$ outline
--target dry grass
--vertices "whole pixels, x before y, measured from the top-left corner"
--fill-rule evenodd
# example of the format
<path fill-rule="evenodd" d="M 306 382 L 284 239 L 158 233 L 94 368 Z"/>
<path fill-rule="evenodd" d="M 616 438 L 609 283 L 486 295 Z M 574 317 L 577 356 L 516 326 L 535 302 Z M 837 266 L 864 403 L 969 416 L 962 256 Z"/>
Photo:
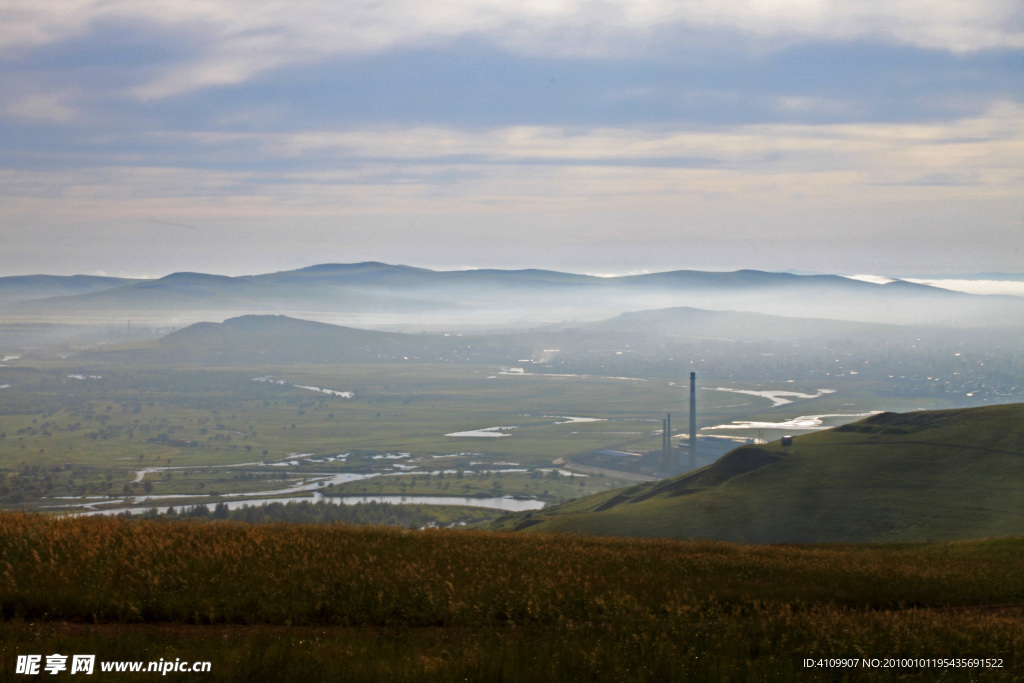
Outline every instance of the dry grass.
<path fill-rule="evenodd" d="M 131 521 L 106 518 L 66 519 L 11 513 L 0 515 L 0 597 L 8 652 L 100 643 L 111 660 L 122 651 L 179 651 L 194 659 L 210 659 L 227 679 L 241 678 L 254 657 L 285 680 L 331 651 L 349 654 L 303 677 L 328 680 L 328 672 L 351 679 L 444 680 L 468 677 L 472 680 L 577 680 L 609 673 L 609 680 L 736 679 L 801 679 L 803 657 L 1002 657 L 1004 669 L 985 673 L 985 679 L 1013 680 L 1024 644 L 1020 604 L 1024 603 L 1024 542 L 1016 539 L 970 543 L 893 546 L 743 546 L 721 543 L 442 531 L 414 532 L 378 527 Z M 938 672 L 906 670 L 891 673 L 934 681 Z M 977 679 L 979 672 L 948 670 L 949 680 Z M 238 635 L 231 641 L 197 635 L 222 631 Z"/>

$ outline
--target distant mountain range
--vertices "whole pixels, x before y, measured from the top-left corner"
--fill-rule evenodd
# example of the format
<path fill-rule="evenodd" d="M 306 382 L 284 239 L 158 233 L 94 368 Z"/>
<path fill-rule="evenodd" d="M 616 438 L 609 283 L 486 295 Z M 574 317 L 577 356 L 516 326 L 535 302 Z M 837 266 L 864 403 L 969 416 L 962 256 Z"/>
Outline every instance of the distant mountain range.
<path fill-rule="evenodd" d="M 0 318 L 138 318 L 186 321 L 221 320 L 242 314 L 283 314 L 368 327 L 407 324 L 496 324 L 602 320 L 619 313 L 675 307 L 873 322 L 954 326 L 1024 326 L 1024 298 L 965 294 L 902 281 L 879 285 L 832 275 L 802 275 L 746 270 L 725 273 L 686 270 L 607 278 L 542 270 L 476 270 L 442 271 L 379 263 L 317 265 L 297 270 L 238 277 L 182 272 L 154 280 L 126 280 L 117 278 L 34 276 L 0 278 Z"/>
<path fill-rule="evenodd" d="M 877 542 L 974 539 L 1024 534 L 1024 403 L 965 409 L 882 414 L 826 431 L 795 437 L 789 447 L 778 442 L 736 449 L 709 466 L 678 477 L 597 494 L 541 511 L 507 516 L 497 521 L 495 528 L 613 535 L 716 539 L 750 543 Z"/>
<path fill-rule="evenodd" d="M 134 283 L 140 281 L 129 279 L 82 275 L 68 276 L 33 275 L 29 276 L 0 277 L 0 304 L 5 303 L 36 300 L 53 297 L 72 296 L 96 292 Z"/>

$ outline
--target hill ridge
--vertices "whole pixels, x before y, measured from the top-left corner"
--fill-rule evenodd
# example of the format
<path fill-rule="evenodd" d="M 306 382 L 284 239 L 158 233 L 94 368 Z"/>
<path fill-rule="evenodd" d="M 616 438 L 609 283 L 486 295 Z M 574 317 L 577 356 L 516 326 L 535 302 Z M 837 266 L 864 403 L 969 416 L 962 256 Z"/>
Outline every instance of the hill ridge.
<path fill-rule="evenodd" d="M 702 538 L 753 543 L 808 542 L 895 542 L 933 540 L 960 540 L 1024 534 L 1024 403 L 971 408 L 877 414 L 855 423 L 794 438 L 791 446 L 772 444 L 741 446 L 705 468 L 667 480 L 637 485 L 573 501 L 530 515 L 529 531 L 566 531 L 601 534 Z M 496 523 L 497 528 L 518 529 L 525 515 L 513 515 Z"/>

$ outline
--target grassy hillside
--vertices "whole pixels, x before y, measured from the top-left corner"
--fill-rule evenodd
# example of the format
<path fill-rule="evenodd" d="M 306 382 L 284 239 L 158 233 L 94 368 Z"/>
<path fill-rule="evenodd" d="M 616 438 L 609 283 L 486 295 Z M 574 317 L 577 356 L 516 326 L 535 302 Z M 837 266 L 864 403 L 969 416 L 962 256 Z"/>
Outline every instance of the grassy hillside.
<path fill-rule="evenodd" d="M 524 681 L 863 680 L 1019 680 L 1024 644 L 1021 538 L 967 543 L 884 546 L 753 547 L 711 542 L 501 534 L 467 531 L 409 531 L 369 527 L 71 519 L 0 513 L 0 648 L 0 680 L 13 679 L 14 654 L 96 653 L 98 663 L 114 660 L 211 661 L 212 669 L 201 680 Z M 998 668 L 921 664 L 921 658 L 989 658 Z M 805 658 L 848 659 L 843 668 L 824 671 L 804 666 Z M 907 658 L 903 665 L 862 671 L 872 658 Z M 123 680 L 151 680 L 144 674 Z"/>
<path fill-rule="evenodd" d="M 1024 534 L 1024 403 L 977 408 L 878 415 L 832 430 L 796 437 L 788 448 L 777 443 L 739 448 L 709 467 L 681 477 L 600 494 L 540 512 L 501 518 L 499 528 L 685 538 L 708 538 L 751 543 L 804 542 L 879 542 L 968 539 Z"/>

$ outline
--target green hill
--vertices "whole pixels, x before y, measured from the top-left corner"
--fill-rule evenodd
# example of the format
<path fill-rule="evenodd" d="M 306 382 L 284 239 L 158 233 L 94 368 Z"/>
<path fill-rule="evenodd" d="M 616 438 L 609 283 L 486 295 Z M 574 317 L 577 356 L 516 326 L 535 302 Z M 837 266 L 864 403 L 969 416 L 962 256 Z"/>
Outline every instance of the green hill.
<path fill-rule="evenodd" d="M 279 315 L 248 315 L 228 319 L 221 323 L 209 322 L 196 323 L 159 339 L 87 350 L 77 356 L 85 361 L 101 360 L 105 362 L 166 364 L 221 365 L 241 364 L 282 365 L 297 363 L 344 363 L 431 362 L 500 363 L 529 354 L 532 341 L 522 335 L 447 336 L 440 334 L 412 334 L 368 330 L 297 319 Z"/>
<path fill-rule="evenodd" d="M 405 357 L 444 360 L 443 354 L 456 344 L 439 335 L 416 335 L 372 331 L 291 318 L 286 316 L 249 315 L 228 319 L 222 323 L 204 322 L 194 324 L 159 339 L 121 347 L 108 347 L 83 353 L 82 357 L 133 362 L 214 364 L 251 363 L 283 364 L 308 362 L 319 363 L 384 362 Z"/>
<path fill-rule="evenodd" d="M 776 443 L 738 448 L 708 467 L 682 476 L 587 497 L 540 512 L 505 516 L 496 522 L 497 528 L 613 535 L 716 539 L 747 543 L 888 542 L 970 539 L 1024 534 L 1024 403 L 977 408 L 907 413 L 884 413 L 838 428 L 794 438 L 790 447 Z"/>

